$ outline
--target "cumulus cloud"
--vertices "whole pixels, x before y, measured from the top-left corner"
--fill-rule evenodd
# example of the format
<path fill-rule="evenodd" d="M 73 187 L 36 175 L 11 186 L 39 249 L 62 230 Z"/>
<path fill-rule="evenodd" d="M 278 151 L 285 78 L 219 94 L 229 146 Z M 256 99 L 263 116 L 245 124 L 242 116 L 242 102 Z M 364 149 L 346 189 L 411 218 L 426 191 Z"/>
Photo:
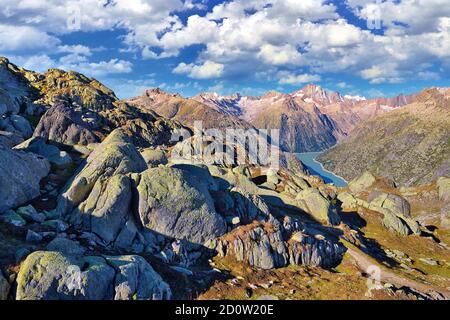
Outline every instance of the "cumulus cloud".
<path fill-rule="evenodd" d="M 0 24 L 0 52 L 21 52 L 34 50 L 37 51 L 47 51 L 55 48 L 60 44 L 60 40 L 36 28 L 29 26 L 15 26 L 4 24 Z"/>
<path fill-rule="evenodd" d="M 347 0 L 347 4 L 352 7 L 355 13 L 363 19 L 367 19 L 372 18 L 374 12 L 378 12 L 380 18 L 383 25 L 389 29 L 394 33 L 401 34 L 418 34 L 437 31 L 442 20 L 450 16 L 450 7 L 447 0 L 404 0 L 400 1 L 396 0 L 388 0 L 376 2 L 372 0 Z"/>
<path fill-rule="evenodd" d="M 298 75 L 286 73 L 281 73 L 280 76 L 279 84 L 299 85 L 303 84 L 308 83 L 318 82 L 322 80 L 320 75 L 308 74 L 307 73 L 303 74 L 298 74 Z"/>
<path fill-rule="evenodd" d="M 442 0 L 433 0 L 431 7 L 423 1 L 406 0 L 381 2 L 383 17 L 386 21 L 384 34 L 376 33 L 352 24 L 338 14 L 335 6 L 327 1 L 262 0 L 235 0 L 215 5 L 206 16 L 194 16 L 188 19 L 187 23 L 165 33 L 160 40 L 160 47 L 174 56 L 183 48 L 196 44 L 205 45 L 199 56 L 199 61 L 209 60 L 226 66 L 222 75 L 230 76 L 265 73 L 270 66 L 293 70 L 304 70 L 313 75 L 328 73 L 345 73 L 358 76 L 373 83 L 396 83 L 415 78 L 415 74 L 422 73 L 430 79 L 430 72 L 436 73 L 427 62 L 439 60 L 443 61 L 450 56 L 450 20 L 446 8 L 439 10 L 435 8 L 444 5 Z M 363 19 L 369 18 L 367 8 L 374 1 L 350 0 L 346 3 Z M 396 15 L 402 19 L 395 20 Z"/>
<path fill-rule="evenodd" d="M 61 65 L 61 68 L 75 70 L 90 76 L 99 77 L 104 76 L 110 74 L 118 74 L 129 73 L 132 71 L 133 65 L 131 62 L 123 60 L 115 59 L 111 59 L 108 61 L 93 62 L 85 61 L 81 61 L 74 63 L 65 64 Z"/>
<path fill-rule="evenodd" d="M 268 44 L 264 44 L 261 48 L 259 53 L 256 55 L 267 64 L 278 65 L 283 65 L 296 64 L 300 61 L 301 55 L 296 48 L 289 45 L 279 46 L 275 46 Z"/>
<path fill-rule="evenodd" d="M 44 72 L 51 68 L 58 68 L 66 70 L 73 70 L 87 75 L 91 77 L 103 77 L 107 75 L 130 73 L 133 69 L 133 64 L 129 61 L 117 59 L 111 59 L 107 61 L 101 61 L 95 62 L 89 61 L 87 57 L 76 54 L 70 54 L 62 56 L 58 59 L 54 59 L 44 54 L 40 55 L 18 56 L 9 56 L 10 60 L 14 63 L 22 66 L 27 69 L 39 72 Z"/>
<path fill-rule="evenodd" d="M 192 63 L 177 61 L 178 65 L 172 72 L 197 79 L 236 77 L 258 77 L 263 74 L 278 81 L 274 76 L 281 70 L 288 70 L 291 74 L 285 78 L 292 82 L 300 81 L 303 75 L 317 78 L 324 74 L 344 73 L 359 77 L 372 83 L 396 83 L 413 79 L 437 79 L 450 68 L 450 7 L 447 0 L 387 0 L 376 2 L 372 0 L 345 0 L 346 4 L 360 19 L 372 19 L 374 10 L 380 13 L 384 29 L 376 32 L 354 25 L 341 15 L 331 0 L 229 0 L 207 7 L 205 1 L 195 0 L 2 0 L 0 11 L 0 52 L 18 56 L 25 52 L 30 56 L 48 56 L 58 64 L 91 69 L 91 73 L 99 74 L 131 72 L 132 64 L 124 60 L 115 60 L 92 62 L 92 49 L 79 45 L 61 43 L 62 35 L 76 31 L 89 32 L 119 29 L 126 34 L 122 38 L 122 53 L 135 54 L 137 58 L 160 59 L 179 56 L 183 49 L 196 45 L 200 48 Z M 192 14 L 186 19 L 182 19 L 177 15 L 184 10 Z M 54 58 L 53 53 L 66 56 Z"/>
<path fill-rule="evenodd" d="M 173 73 L 178 74 L 187 74 L 190 78 L 199 79 L 207 79 L 216 78 L 220 77 L 223 73 L 224 69 L 224 65 L 222 64 L 207 60 L 201 65 L 180 63 L 177 67 L 173 69 Z"/>

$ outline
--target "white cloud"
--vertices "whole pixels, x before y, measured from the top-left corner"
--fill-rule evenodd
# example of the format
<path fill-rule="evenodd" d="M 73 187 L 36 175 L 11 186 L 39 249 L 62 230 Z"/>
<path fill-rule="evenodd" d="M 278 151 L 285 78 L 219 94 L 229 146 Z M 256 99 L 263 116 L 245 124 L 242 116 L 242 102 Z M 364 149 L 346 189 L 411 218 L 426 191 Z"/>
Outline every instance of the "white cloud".
<path fill-rule="evenodd" d="M 54 49 L 60 42 L 58 39 L 33 27 L 27 26 L 15 26 L 3 24 L 0 24 L 0 52 L 10 52 L 39 51 L 48 51 Z"/>
<path fill-rule="evenodd" d="M 352 88 L 352 85 L 345 83 L 347 82 L 341 81 L 343 82 L 339 82 L 335 85 L 339 88 L 344 89 Z"/>
<path fill-rule="evenodd" d="M 290 45 L 280 46 L 282 47 L 275 46 L 268 44 L 264 44 L 261 48 L 257 56 L 267 64 L 278 65 L 283 65 L 296 64 L 300 61 L 301 55 L 296 48 Z"/>
<path fill-rule="evenodd" d="M 145 79 L 139 79 L 133 80 L 121 78 L 113 79 L 105 79 L 104 82 L 109 87 L 113 88 L 116 94 L 119 99 L 125 99 L 135 97 L 143 94 L 144 91 L 150 88 L 157 86 L 156 80 L 151 77 Z"/>
<path fill-rule="evenodd" d="M 18 43 L 29 47 L 33 44 L 42 44 L 57 39 L 49 34 L 59 35 L 79 31 L 88 32 L 121 28 L 127 30 L 127 34 L 124 40 L 127 45 L 142 48 L 159 44 L 159 35 L 168 29 L 180 24 L 179 18 L 171 13 L 185 9 L 182 0 L 116 0 L 112 1 L 100 0 L 2 0 L 0 11 L 0 21 L 11 28 L 15 28 L 22 33 L 28 33 L 30 41 L 25 41 L 24 34 Z M 27 27 L 30 31 L 39 29 L 32 34 L 23 29 L 19 29 Z M 8 45 L 13 46 L 12 40 Z"/>
<path fill-rule="evenodd" d="M 325 1 L 267 0 L 236 0 L 216 5 L 205 17 L 195 16 L 188 20 L 187 24 L 170 30 L 161 38 L 160 47 L 171 55 L 176 55 L 181 49 L 193 44 L 203 44 L 206 48 L 200 53 L 198 61 L 214 61 L 225 66 L 223 76 L 241 76 L 267 74 L 268 65 L 279 69 L 300 70 L 316 75 L 326 73 L 344 73 L 359 76 L 373 83 L 395 83 L 415 79 L 415 75 L 420 72 L 430 73 L 434 64 L 424 65 L 428 62 L 440 61 L 444 67 L 449 68 L 445 62 L 450 56 L 450 19 L 446 9 L 437 10 L 443 0 L 432 0 L 435 8 L 428 8 L 424 1 L 409 0 L 397 1 L 386 1 L 382 3 L 387 11 L 392 10 L 385 19 L 393 19 L 384 35 L 377 35 L 353 25 L 338 15 L 334 6 Z M 348 0 L 349 5 L 363 18 L 363 9 L 374 1 Z M 408 29 L 408 37 L 394 22 L 397 11 L 405 10 L 397 14 L 408 24 L 414 24 L 414 31 Z M 424 21 L 430 22 L 434 27 L 424 27 Z M 409 4 L 414 9 L 406 9 Z M 419 17 L 414 22 L 414 15 Z M 377 70 L 381 65 L 384 70 Z"/>
<path fill-rule="evenodd" d="M 91 56 L 92 54 L 91 49 L 88 47 L 81 45 L 62 45 L 58 47 L 58 52 L 65 53 L 76 54 L 80 55 Z"/>
<path fill-rule="evenodd" d="M 361 18 L 366 19 L 370 18 L 374 11 L 378 10 L 383 26 L 388 28 L 392 33 L 411 34 L 419 34 L 437 31 L 442 19 L 450 16 L 450 8 L 448 0 L 389 0 L 376 2 L 372 0 L 347 0 L 347 2 Z"/>
<path fill-rule="evenodd" d="M 125 31 L 121 50 L 130 54 L 139 54 L 146 59 L 158 59 L 178 56 L 182 49 L 194 45 L 204 46 L 192 64 L 181 63 L 174 69 L 175 73 L 185 74 L 192 78 L 204 79 L 222 77 L 254 77 L 265 74 L 273 80 L 279 80 L 275 76 L 279 70 L 290 70 L 292 79 L 301 71 L 307 75 L 316 76 L 326 73 L 344 73 L 358 76 L 372 83 L 394 83 L 415 79 L 437 79 L 450 70 L 450 7 L 447 0 L 385 0 L 378 3 L 372 0 L 346 0 L 347 5 L 362 19 L 368 19 L 374 6 L 380 10 L 385 30 L 376 34 L 353 25 L 338 13 L 336 7 L 330 0 L 231 0 L 216 5 L 205 14 L 191 15 L 184 23 L 176 14 L 181 11 L 196 8 L 206 9 L 205 1 L 159 0 L 2 0 L 0 11 L 0 53 L 18 56 L 45 56 L 55 59 L 53 53 L 67 54 L 60 62 L 65 65 L 92 67 L 92 73 L 130 72 L 131 67 L 129 62 L 119 60 L 98 62 L 89 62 L 93 50 L 84 46 L 62 44 L 58 37 L 74 31 L 71 27 L 70 21 L 79 22 L 79 31 L 85 32 L 120 29 Z"/>
<path fill-rule="evenodd" d="M 280 77 L 279 84 L 299 85 L 301 84 L 308 83 L 317 82 L 321 81 L 321 77 L 319 75 L 305 74 L 301 74 L 297 75 L 285 73 L 280 73 Z"/>
<path fill-rule="evenodd" d="M 112 74 L 120 74 L 132 72 L 133 64 L 130 62 L 125 60 L 113 59 L 106 61 L 93 62 L 88 60 L 88 58 L 82 55 L 72 54 L 62 56 L 62 57 L 56 60 L 46 55 L 14 56 L 9 57 L 12 62 L 21 66 L 27 69 L 39 72 L 44 72 L 51 68 L 57 68 L 67 70 L 73 70 L 84 74 L 91 77 L 103 77 Z"/>
<path fill-rule="evenodd" d="M 72 61 L 68 63 L 67 62 L 60 65 L 60 68 L 68 70 L 74 70 L 78 72 L 83 73 L 89 76 L 99 77 L 111 74 L 116 74 L 129 73 L 132 71 L 133 65 L 131 62 L 123 60 L 116 59 L 112 59 L 108 61 L 93 62 L 85 61 Z"/>
<path fill-rule="evenodd" d="M 216 78 L 220 77 L 223 73 L 224 69 L 224 65 L 222 64 L 207 60 L 202 64 L 198 65 L 181 63 L 174 69 L 173 68 L 173 73 L 178 74 L 187 74 L 190 78 L 199 79 L 207 79 Z"/>
<path fill-rule="evenodd" d="M 51 68 L 56 66 L 56 62 L 47 55 L 43 54 L 42 55 L 20 56 L 10 56 L 8 57 L 10 61 L 25 68 L 26 69 L 39 72 L 44 72 Z"/>

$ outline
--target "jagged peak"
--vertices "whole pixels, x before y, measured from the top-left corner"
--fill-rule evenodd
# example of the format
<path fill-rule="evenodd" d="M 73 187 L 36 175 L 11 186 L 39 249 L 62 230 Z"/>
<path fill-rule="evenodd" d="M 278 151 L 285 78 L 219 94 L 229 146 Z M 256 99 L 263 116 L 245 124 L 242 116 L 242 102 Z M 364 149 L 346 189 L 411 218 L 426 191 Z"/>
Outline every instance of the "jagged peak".
<path fill-rule="evenodd" d="M 206 100 L 220 100 L 235 101 L 239 100 L 244 97 L 240 94 L 242 93 L 233 93 L 235 94 L 225 96 L 220 94 L 216 92 L 202 92 L 195 96 L 194 99 L 198 98 Z"/>
<path fill-rule="evenodd" d="M 170 93 L 166 91 L 165 91 L 159 87 L 154 87 L 156 88 L 152 88 L 145 90 L 144 95 L 145 96 L 150 98 L 154 98 L 160 96 L 173 97 L 182 98 L 182 96 L 180 94 L 176 93 Z"/>
<path fill-rule="evenodd" d="M 323 88 L 315 84 L 311 83 L 298 90 L 292 93 L 291 96 L 295 98 L 299 97 L 308 102 L 313 102 L 321 104 L 327 104 L 344 101 L 346 99 L 338 92 L 330 91 Z"/>

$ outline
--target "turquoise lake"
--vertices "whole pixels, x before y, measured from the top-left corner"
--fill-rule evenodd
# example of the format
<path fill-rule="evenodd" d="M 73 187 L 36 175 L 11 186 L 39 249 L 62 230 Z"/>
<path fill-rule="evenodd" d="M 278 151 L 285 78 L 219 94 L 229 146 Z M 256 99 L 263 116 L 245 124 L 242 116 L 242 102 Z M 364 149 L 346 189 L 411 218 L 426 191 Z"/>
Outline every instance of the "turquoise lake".
<path fill-rule="evenodd" d="M 342 178 L 325 169 L 320 162 L 316 161 L 316 158 L 323 152 L 310 152 L 308 153 L 301 153 L 295 154 L 303 163 L 309 171 L 311 175 L 317 175 L 321 177 L 327 183 L 332 183 L 338 187 L 345 187 L 349 183 Z"/>

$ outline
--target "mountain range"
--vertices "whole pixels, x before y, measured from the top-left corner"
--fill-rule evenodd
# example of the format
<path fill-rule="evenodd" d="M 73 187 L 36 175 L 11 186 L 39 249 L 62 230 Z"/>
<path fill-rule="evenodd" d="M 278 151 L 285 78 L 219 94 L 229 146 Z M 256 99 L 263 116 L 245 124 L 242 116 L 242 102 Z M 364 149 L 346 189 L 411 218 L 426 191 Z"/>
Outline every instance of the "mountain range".
<path fill-rule="evenodd" d="M 237 94 L 230 96 L 221 96 L 216 93 L 202 93 L 192 98 L 184 98 L 177 94 L 171 94 L 158 89 L 148 90 L 141 96 L 128 100 L 128 102 L 149 108 L 166 117 L 190 123 L 197 119 L 203 120 L 205 127 L 254 127 L 260 129 L 280 129 L 281 148 L 285 151 L 296 153 L 318 151 L 328 149 L 346 137 L 357 124 L 368 119 L 405 105 L 413 101 L 416 95 L 402 95 L 392 98 L 365 99 L 360 97 L 344 96 L 337 92 L 331 92 L 313 84 L 309 84 L 303 88 L 290 94 L 286 94 L 278 92 L 270 92 L 260 97 L 244 96 Z"/>

